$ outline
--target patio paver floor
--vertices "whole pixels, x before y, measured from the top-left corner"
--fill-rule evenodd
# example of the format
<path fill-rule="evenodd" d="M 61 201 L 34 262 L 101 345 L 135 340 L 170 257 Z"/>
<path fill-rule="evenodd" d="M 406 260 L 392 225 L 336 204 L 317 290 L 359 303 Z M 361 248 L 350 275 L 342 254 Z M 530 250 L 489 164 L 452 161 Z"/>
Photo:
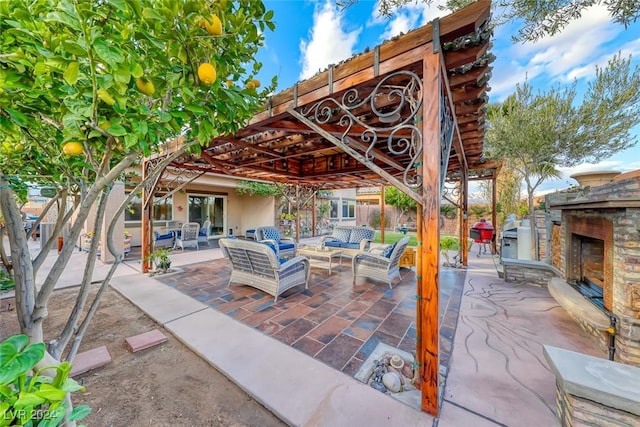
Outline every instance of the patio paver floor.
<path fill-rule="evenodd" d="M 391 289 L 384 283 L 358 278 L 353 287 L 350 260 L 346 259 L 329 275 L 327 270 L 312 268 L 308 290 L 301 286 L 285 291 L 274 304 L 274 297 L 249 286 L 234 284 L 227 287 L 231 269 L 227 259 L 217 259 L 212 261 L 184 266 L 184 274 L 155 277 L 161 282 L 215 309 L 348 375 L 353 376 L 380 342 L 414 354 L 416 346 L 415 309 L 415 270 L 402 268 L 403 279 Z M 441 274 L 440 305 L 441 365 L 448 366 L 464 280 L 466 272 L 450 270 Z M 445 311 L 451 311 L 450 315 L 445 315 Z"/>

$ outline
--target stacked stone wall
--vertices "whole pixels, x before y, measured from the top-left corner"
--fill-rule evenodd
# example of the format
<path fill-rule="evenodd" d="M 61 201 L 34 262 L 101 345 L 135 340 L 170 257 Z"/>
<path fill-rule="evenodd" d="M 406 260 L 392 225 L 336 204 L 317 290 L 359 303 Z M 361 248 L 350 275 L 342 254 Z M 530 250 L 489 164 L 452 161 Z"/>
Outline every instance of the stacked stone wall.
<path fill-rule="evenodd" d="M 565 273 L 564 254 L 563 245 L 562 230 L 562 226 L 559 224 L 552 224 L 551 231 L 551 264 L 560 271 L 564 274 Z"/>
<path fill-rule="evenodd" d="M 561 386 L 557 386 L 557 397 L 556 404 L 558 417 L 563 427 L 584 426 L 630 426 L 637 425 L 638 421 L 638 417 L 634 414 L 624 411 L 573 395 L 566 391 Z"/>

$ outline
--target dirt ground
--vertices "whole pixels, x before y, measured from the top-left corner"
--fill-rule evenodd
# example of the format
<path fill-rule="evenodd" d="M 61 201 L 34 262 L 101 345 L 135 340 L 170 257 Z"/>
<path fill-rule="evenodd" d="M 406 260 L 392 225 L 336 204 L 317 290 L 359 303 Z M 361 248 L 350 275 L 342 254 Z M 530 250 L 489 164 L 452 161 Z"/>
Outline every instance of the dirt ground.
<path fill-rule="evenodd" d="M 75 378 L 88 389 L 85 393 L 75 393 L 72 401 L 76 404 L 86 403 L 93 408 L 92 413 L 82 421 L 88 426 L 279 426 L 286 425 L 215 369 L 205 362 L 114 290 L 109 290 L 105 295 L 82 343 L 80 351 L 84 351 L 105 345 L 112 357 L 112 363 Z M 60 332 L 75 300 L 77 288 L 55 291 L 49 306 L 49 317 L 45 324 L 46 341 L 54 337 L 51 331 Z M 159 328 L 168 338 L 167 343 L 135 353 L 128 352 L 124 338 L 152 330 Z M 7 311 L 9 302 L 13 307 L 13 300 L 4 300 L 0 317 L 0 339 L 19 332 L 14 309 Z"/>

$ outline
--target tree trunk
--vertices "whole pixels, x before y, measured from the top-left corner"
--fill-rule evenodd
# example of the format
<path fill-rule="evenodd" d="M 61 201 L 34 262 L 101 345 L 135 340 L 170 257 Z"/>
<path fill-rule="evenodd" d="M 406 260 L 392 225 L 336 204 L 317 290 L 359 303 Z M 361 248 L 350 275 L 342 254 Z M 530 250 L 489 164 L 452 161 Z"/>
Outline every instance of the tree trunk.
<path fill-rule="evenodd" d="M 530 228 L 531 238 L 530 242 L 531 258 L 532 260 L 536 261 L 538 260 L 536 236 L 537 236 L 536 230 L 536 226 L 534 205 L 533 192 L 529 190 L 528 194 L 529 214 Z"/>

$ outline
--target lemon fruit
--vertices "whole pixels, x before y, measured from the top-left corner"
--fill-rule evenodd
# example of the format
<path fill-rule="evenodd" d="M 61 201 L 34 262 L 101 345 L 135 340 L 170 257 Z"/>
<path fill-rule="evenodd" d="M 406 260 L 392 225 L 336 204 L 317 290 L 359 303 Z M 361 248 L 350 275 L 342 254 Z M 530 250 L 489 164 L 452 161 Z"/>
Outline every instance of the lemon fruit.
<path fill-rule="evenodd" d="M 223 33 L 221 20 L 215 14 L 211 14 L 211 23 L 207 20 L 205 18 L 204 22 L 204 26 L 208 33 L 215 36 L 220 35 Z"/>
<path fill-rule="evenodd" d="M 16 152 L 20 152 L 24 151 L 24 145 L 20 143 L 19 143 L 15 146 L 15 150 Z"/>
<path fill-rule="evenodd" d="M 255 79 L 254 79 L 250 81 L 254 82 L 253 83 L 255 87 L 256 88 L 260 87 L 261 83 L 259 80 Z"/>
<path fill-rule="evenodd" d="M 232 85 L 233 87 L 233 82 L 232 80 L 228 80 L 226 81 L 226 85 L 229 89 Z"/>
<path fill-rule="evenodd" d="M 69 156 L 73 156 L 80 155 L 84 153 L 84 149 L 82 144 L 78 142 L 72 141 L 64 144 L 63 148 L 63 152 L 67 155 Z"/>
<path fill-rule="evenodd" d="M 208 63 L 202 63 L 198 68 L 198 76 L 201 82 L 205 84 L 210 85 L 214 83 L 217 77 L 215 68 L 212 64 Z"/>
<path fill-rule="evenodd" d="M 247 82 L 247 85 L 246 85 L 249 90 L 255 90 L 256 88 L 255 82 L 252 80 L 251 80 Z"/>
<path fill-rule="evenodd" d="M 136 80 L 136 85 L 139 91 L 148 96 L 152 96 L 155 92 L 155 88 L 153 82 L 145 77 L 141 77 Z"/>

